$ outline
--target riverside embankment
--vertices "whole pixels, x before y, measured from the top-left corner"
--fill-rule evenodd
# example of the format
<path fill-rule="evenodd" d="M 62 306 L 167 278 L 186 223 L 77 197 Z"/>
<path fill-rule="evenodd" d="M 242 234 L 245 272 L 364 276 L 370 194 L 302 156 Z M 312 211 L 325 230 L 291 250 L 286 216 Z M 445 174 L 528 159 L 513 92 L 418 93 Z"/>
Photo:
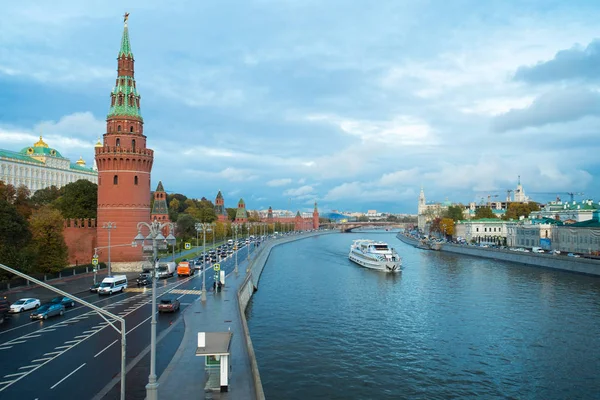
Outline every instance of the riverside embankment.
<path fill-rule="evenodd" d="M 518 252 L 505 249 L 486 248 L 477 246 L 461 245 L 450 243 L 438 243 L 439 250 L 459 254 L 471 256 L 518 263 L 527 265 L 579 273 L 600 276 L 600 261 L 591 259 L 570 257 L 563 255 L 540 254 L 536 253 Z M 397 238 L 407 244 L 418 247 L 419 242 L 415 239 L 398 233 Z"/>
<path fill-rule="evenodd" d="M 276 246 L 303 239 L 325 234 L 338 233 L 337 231 L 318 231 L 304 234 L 294 235 L 267 242 L 262 245 L 260 249 L 249 264 L 246 277 L 238 291 L 238 299 L 240 318 L 245 339 L 247 350 L 249 356 L 256 393 L 256 398 L 260 400 L 265 398 L 261 380 L 255 355 L 245 315 L 246 308 L 252 296 L 257 289 L 260 276 L 268 259 L 272 249 Z"/>

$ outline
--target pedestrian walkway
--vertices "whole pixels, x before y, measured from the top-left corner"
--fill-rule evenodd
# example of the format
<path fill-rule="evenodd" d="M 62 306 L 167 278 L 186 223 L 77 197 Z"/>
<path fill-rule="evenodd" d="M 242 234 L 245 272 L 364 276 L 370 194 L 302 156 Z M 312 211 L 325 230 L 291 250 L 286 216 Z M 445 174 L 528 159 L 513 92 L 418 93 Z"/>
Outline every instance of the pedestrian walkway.
<path fill-rule="evenodd" d="M 237 292 L 245 277 L 247 261 L 242 261 L 238 267 L 239 273 L 232 272 L 226 277 L 225 286 L 220 293 L 207 292 L 207 303 L 201 303 L 200 298 L 187 308 L 184 313 L 185 333 L 181 344 L 170 363 L 159 378 L 159 398 L 190 399 L 221 399 L 256 400 L 254 382 L 239 311 Z M 208 380 L 208 372 L 205 366 L 205 357 L 195 355 L 197 347 L 197 332 L 226 332 L 230 330 L 233 334 L 230 347 L 230 371 L 228 392 L 214 392 L 204 388 Z"/>

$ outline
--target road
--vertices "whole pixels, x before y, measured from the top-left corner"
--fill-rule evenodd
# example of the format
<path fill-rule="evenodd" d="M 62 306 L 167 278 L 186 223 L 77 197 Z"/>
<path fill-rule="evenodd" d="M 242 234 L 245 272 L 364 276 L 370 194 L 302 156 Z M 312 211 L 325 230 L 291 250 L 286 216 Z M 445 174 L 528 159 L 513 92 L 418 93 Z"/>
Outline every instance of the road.
<path fill-rule="evenodd" d="M 95 312 L 77 304 L 74 308 L 68 308 L 64 316 L 53 317 L 43 321 L 29 321 L 29 312 L 14 315 L 10 325 L 4 325 L 0 330 L 0 399 L 91 399 L 120 374 L 120 334 Z M 91 293 L 82 298 L 126 319 L 127 366 L 150 344 L 150 330 L 152 290 L 148 288 L 137 288 L 131 280 L 127 292 L 104 297 Z M 191 277 L 162 279 L 157 282 L 157 302 L 164 296 L 175 296 L 181 301 L 181 310 L 173 314 L 157 314 L 157 334 L 158 338 L 178 318 L 180 313 L 194 301 L 199 301 L 202 287 L 202 273 L 197 273 Z M 129 393 L 139 393 L 143 397 L 147 376 L 136 375 L 132 379 L 128 373 L 126 380 L 128 399 L 133 398 Z M 227 274 L 234 270 L 234 255 L 220 261 L 221 268 Z M 161 358 L 161 353 L 157 352 L 157 374 L 167 365 L 174 351 L 166 351 L 169 359 Z M 206 271 L 206 288 L 212 290 L 214 270 L 210 266 Z M 248 250 L 246 246 L 238 250 L 238 262 L 245 260 Z M 182 335 L 169 335 L 164 340 L 181 340 Z M 166 343 L 173 349 L 178 347 L 178 343 Z"/>

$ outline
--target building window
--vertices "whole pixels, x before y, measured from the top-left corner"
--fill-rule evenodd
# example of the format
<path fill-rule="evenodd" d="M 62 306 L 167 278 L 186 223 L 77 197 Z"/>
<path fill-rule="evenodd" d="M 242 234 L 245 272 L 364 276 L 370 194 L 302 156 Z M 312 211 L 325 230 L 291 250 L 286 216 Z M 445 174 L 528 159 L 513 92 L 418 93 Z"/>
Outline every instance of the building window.
<path fill-rule="evenodd" d="M 138 185 L 138 176 L 135 176 L 134 179 L 134 184 L 137 185 Z"/>
<path fill-rule="evenodd" d="M 479 232 L 479 228 L 476 228 L 476 232 Z"/>
<path fill-rule="evenodd" d="M 132 151 L 135 152 L 136 150 L 136 141 L 134 140 L 132 140 Z M 133 128 L 134 127 L 130 128 L 133 129 Z"/>
<path fill-rule="evenodd" d="M 118 125 L 117 128 L 117 132 L 121 132 L 121 125 Z"/>
<path fill-rule="evenodd" d="M 116 141 L 116 146 L 119 147 L 120 147 L 120 138 L 117 138 Z M 120 126 L 119 127 L 120 129 Z"/>
<path fill-rule="evenodd" d="M 114 175 L 113 182 L 114 185 L 117 185 L 118 183 L 118 175 Z"/>
<path fill-rule="evenodd" d="M 134 130 L 133 126 L 130 126 L 130 131 L 132 134 Z"/>

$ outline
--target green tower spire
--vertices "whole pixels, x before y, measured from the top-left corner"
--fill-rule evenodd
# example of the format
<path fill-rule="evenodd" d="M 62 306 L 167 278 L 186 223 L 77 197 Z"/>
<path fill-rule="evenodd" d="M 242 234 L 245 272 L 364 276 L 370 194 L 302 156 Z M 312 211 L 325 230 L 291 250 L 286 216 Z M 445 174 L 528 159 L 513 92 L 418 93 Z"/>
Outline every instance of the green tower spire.
<path fill-rule="evenodd" d="M 127 22 L 129 14 L 130 13 L 125 13 L 124 18 L 124 28 L 121 42 L 121 46 L 118 57 L 124 56 L 128 56 L 133 58 L 133 53 L 132 55 L 131 49 L 128 31 L 128 26 Z"/>

